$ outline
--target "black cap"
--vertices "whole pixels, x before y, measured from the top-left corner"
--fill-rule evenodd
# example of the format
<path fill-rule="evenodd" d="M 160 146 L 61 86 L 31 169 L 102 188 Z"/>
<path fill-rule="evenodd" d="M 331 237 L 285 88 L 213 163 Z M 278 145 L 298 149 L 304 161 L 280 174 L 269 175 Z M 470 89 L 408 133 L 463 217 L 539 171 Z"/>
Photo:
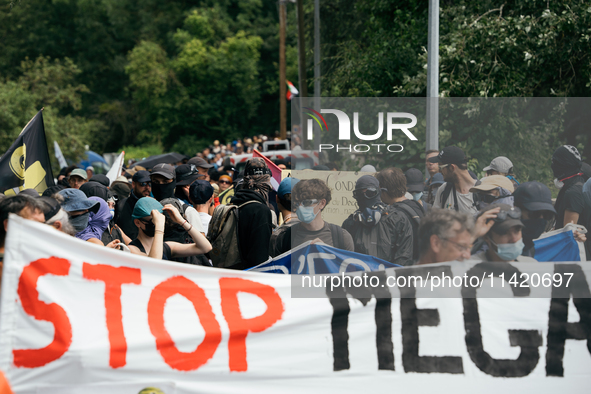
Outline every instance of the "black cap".
<path fill-rule="evenodd" d="M 140 183 L 143 182 L 147 182 L 151 181 L 150 174 L 148 171 L 143 170 L 139 170 L 133 175 L 132 180 L 132 181 Z"/>
<path fill-rule="evenodd" d="M 175 170 L 176 174 L 177 186 L 183 186 L 192 184 L 196 180 L 200 177 L 205 176 L 200 174 L 197 168 L 194 164 L 183 164 L 178 166 Z"/>
<path fill-rule="evenodd" d="M 41 196 L 43 197 L 39 197 L 39 200 L 43 202 L 44 207 L 43 210 L 46 222 L 57 214 L 61 208 L 61 206 L 59 202 L 53 198 L 45 196 Z"/>
<path fill-rule="evenodd" d="M 405 172 L 406 181 L 407 183 L 407 188 L 408 192 L 413 193 L 418 193 L 424 191 L 424 186 L 423 175 L 421 171 L 415 168 L 411 168 Z"/>
<path fill-rule="evenodd" d="M 485 212 L 499 207 L 501 208 L 501 212 L 499 212 L 499 216 L 504 210 L 506 213 L 510 212 L 511 214 L 505 214 L 504 220 L 500 221 L 495 220 L 495 224 L 491 227 L 491 231 L 501 235 L 506 234 L 509 229 L 516 226 L 523 228 L 524 226 L 520 219 L 521 217 L 521 210 L 517 207 L 512 207 L 511 205 L 499 203 L 494 204 L 489 204 L 486 208 L 479 212 L 479 216 Z"/>
<path fill-rule="evenodd" d="M 203 204 L 207 202 L 212 196 L 214 192 L 213 188 L 209 182 L 204 180 L 197 180 L 191 184 L 189 191 L 190 200 L 195 204 Z"/>
<path fill-rule="evenodd" d="M 214 166 L 212 165 L 207 163 L 203 158 L 199 157 L 194 157 L 190 159 L 189 159 L 187 163 L 188 164 L 193 164 L 197 167 L 204 168 L 210 168 Z"/>
<path fill-rule="evenodd" d="M 175 169 L 172 165 L 163 163 L 159 163 L 161 164 L 158 164 L 153 167 L 151 175 L 160 175 L 168 179 L 175 179 Z"/>
<path fill-rule="evenodd" d="M 29 189 L 25 189 L 19 192 L 19 194 L 26 195 L 30 197 L 38 198 L 40 195 L 38 191 L 34 189 L 28 188 Z"/>
<path fill-rule="evenodd" d="M 513 193 L 514 198 L 514 202 L 516 206 L 522 207 L 529 211 L 550 211 L 556 214 L 556 210 L 552 204 L 552 197 L 550 189 L 545 185 L 536 181 L 521 183 Z"/>
<path fill-rule="evenodd" d="M 95 196 L 107 201 L 108 197 L 108 188 L 102 184 L 98 182 L 93 181 L 89 181 L 84 184 L 79 189 L 84 192 L 87 197 L 91 197 Z"/>
<path fill-rule="evenodd" d="M 110 181 L 108 177 L 106 175 L 102 174 L 96 174 L 91 177 L 90 180 L 91 181 L 97 182 L 107 187 L 111 186 L 110 185 Z"/>
<path fill-rule="evenodd" d="M 455 146 L 447 146 L 436 156 L 429 158 L 428 161 L 433 163 L 450 164 L 457 164 L 455 165 L 464 164 L 467 162 L 464 152 L 459 148 Z"/>

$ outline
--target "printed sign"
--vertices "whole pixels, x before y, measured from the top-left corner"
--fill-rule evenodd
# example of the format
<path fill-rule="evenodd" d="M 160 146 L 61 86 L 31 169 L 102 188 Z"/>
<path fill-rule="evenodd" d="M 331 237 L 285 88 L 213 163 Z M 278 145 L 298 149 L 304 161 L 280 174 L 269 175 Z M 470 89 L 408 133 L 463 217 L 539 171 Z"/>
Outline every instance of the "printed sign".
<path fill-rule="evenodd" d="M 325 208 L 322 213 L 323 219 L 327 222 L 341 226 L 347 217 L 356 211 L 358 207 L 356 201 L 353 197 L 353 191 L 358 178 L 364 175 L 373 175 L 373 173 L 346 171 L 327 171 L 297 170 L 291 172 L 291 176 L 300 179 L 320 179 L 324 181 L 331 190 L 331 201 Z M 283 174 L 287 173 L 284 169 Z"/>

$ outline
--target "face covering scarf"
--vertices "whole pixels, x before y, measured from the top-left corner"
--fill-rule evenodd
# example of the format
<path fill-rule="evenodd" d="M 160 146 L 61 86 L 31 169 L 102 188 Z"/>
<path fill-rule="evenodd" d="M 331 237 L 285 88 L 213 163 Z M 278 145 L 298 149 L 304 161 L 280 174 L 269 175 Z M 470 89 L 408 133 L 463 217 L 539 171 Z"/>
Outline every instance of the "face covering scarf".
<path fill-rule="evenodd" d="M 81 230 L 76 234 L 76 238 L 81 239 L 86 241 L 91 238 L 96 238 L 100 240 L 111 219 L 110 211 L 107 203 L 101 198 L 92 196 L 94 197 L 89 197 L 89 200 L 97 201 L 100 206 L 96 214 L 92 212 L 88 213 L 88 219 L 87 226 Z M 73 223 L 71 219 L 69 223 Z"/>
<path fill-rule="evenodd" d="M 173 197 L 176 184 L 176 180 L 174 180 L 170 183 L 166 184 L 157 184 L 152 181 L 152 193 L 157 201 L 160 201 L 166 198 Z"/>

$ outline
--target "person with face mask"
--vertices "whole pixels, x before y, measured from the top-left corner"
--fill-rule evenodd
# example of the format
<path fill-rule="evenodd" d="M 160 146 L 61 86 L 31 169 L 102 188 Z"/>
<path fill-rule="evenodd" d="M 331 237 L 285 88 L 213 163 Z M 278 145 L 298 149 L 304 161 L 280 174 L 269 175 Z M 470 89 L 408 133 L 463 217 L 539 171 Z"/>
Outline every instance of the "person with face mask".
<path fill-rule="evenodd" d="M 495 203 L 499 204 L 500 203 L 507 204 L 513 206 L 514 204 L 514 199 L 512 195 L 514 191 L 514 185 L 507 177 L 500 175 L 490 175 L 482 179 L 480 183 L 471 188 L 469 191 L 476 195 L 477 202 L 480 211 L 484 210 L 488 205 Z"/>
<path fill-rule="evenodd" d="M 172 165 L 161 163 L 154 166 L 150 176 L 152 188 L 152 195 L 157 201 L 161 201 L 167 198 L 170 198 L 174 196 L 176 185 L 176 176 L 175 169 Z"/>
<path fill-rule="evenodd" d="M 554 182 L 556 187 L 560 189 L 555 203 L 556 215 L 556 220 L 555 229 L 563 228 L 566 224 L 571 223 L 578 224 L 584 226 L 588 229 L 591 228 L 591 208 L 586 206 L 583 194 L 583 186 L 585 182 L 582 167 L 581 155 L 575 147 L 568 145 L 564 145 L 556 149 L 552 157 L 552 162 L 551 167 L 555 178 Z M 574 238 L 585 243 L 585 246 L 588 256 L 591 251 L 591 237 L 586 238 L 584 235 L 576 233 Z"/>
<path fill-rule="evenodd" d="M 413 231 L 410 223 L 403 213 L 396 210 L 388 210 L 388 206 L 381 201 L 382 190 L 378 181 L 374 176 L 364 175 L 357 180 L 353 196 L 357 202 L 359 208 L 343 222 L 342 228 L 351 234 L 354 242 L 355 252 L 371 255 L 399 265 L 413 265 Z"/>
<path fill-rule="evenodd" d="M 308 241 L 319 242 L 344 250 L 355 251 L 355 246 L 352 237 L 348 232 L 339 226 L 331 223 L 328 223 L 323 220 L 321 212 L 331 202 L 331 192 L 325 182 L 319 179 L 311 179 L 309 180 L 301 180 L 293 187 L 291 196 L 292 202 L 292 210 L 295 210 L 297 216 L 300 222 L 290 227 L 279 236 L 283 239 L 278 239 L 278 245 L 282 245 L 279 254 L 281 254 Z"/>
<path fill-rule="evenodd" d="M 208 240 L 179 213 L 178 209 L 169 204 L 164 206 L 154 199 L 150 197 L 143 197 L 136 203 L 132 216 L 135 224 L 138 228 L 138 237 L 129 244 L 129 248 L 132 253 L 146 256 L 158 259 L 171 260 L 174 258 L 181 258 L 203 254 L 211 251 L 211 245 Z M 167 212 L 170 218 L 188 232 L 194 242 L 189 244 L 169 241 L 164 241 L 165 224 L 166 220 L 163 212 Z"/>
<path fill-rule="evenodd" d="M 118 201 L 115 218 L 116 223 L 123 232 L 132 239 L 137 238 L 138 231 L 131 217 L 135 205 L 140 198 L 150 196 L 152 184 L 151 183 L 150 172 L 143 170 L 139 170 L 133 174 L 131 183 L 132 189 L 129 197 Z"/>
<path fill-rule="evenodd" d="M 69 222 L 76 232 L 75 237 L 86 241 L 102 245 L 101 239 L 102 231 L 100 235 L 91 230 L 85 231 L 89 228 L 90 214 L 96 215 L 102 207 L 99 202 L 102 199 L 91 200 L 81 191 L 77 189 L 66 189 L 57 193 L 64 199 L 61 203 L 62 209 L 68 213 L 69 217 Z M 105 202 L 104 208 L 102 213 L 110 218 L 107 204 Z"/>
<path fill-rule="evenodd" d="M 489 231 L 482 237 L 488 246 L 488 250 L 472 255 L 470 259 L 479 261 L 506 262 L 516 261 L 521 262 L 536 262 L 534 258 L 521 255 L 525 246 L 522 237 L 522 230 L 525 225 L 521 222 L 522 214 L 521 209 L 505 204 L 491 204 L 479 213 L 479 217 L 489 211 L 499 207 L 500 209 L 495 218 L 487 219 L 494 222 Z"/>
<path fill-rule="evenodd" d="M 545 185 L 539 182 L 534 181 L 521 184 L 514 192 L 515 206 L 521 209 L 522 215 L 521 220 L 524 226 L 522 229 L 522 236 L 525 246 L 521 255 L 535 257 L 535 252 L 533 240 L 537 239 L 546 231 L 550 228 L 556 214 L 556 210 L 552 204 L 552 198 L 550 189 Z"/>
<path fill-rule="evenodd" d="M 411 168 L 405 172 L 407 190 L 413 197 L 412 201 L 418 202 L 412 206 L 414 210 L 418 206 L 425 214 L 431 207 L 431 205 L 424 201 L 424 197 L 425 183 L 423 180 L 423 175 L 421 171 L 415 168 Z"/>
<path fill-rule="evenodd" d="M 243 270 L 261 264 L 269 259 L 269 245 L 273 227 L 273 217 L 268 203 L 269 193 L 271 189 L 270 179 L 271 172 L 262 158 L 252 158 L 246 162 L 242 186 L 236 190 L 234 197 L 230 200 L 231 204 L 238 206 L 239 216 L 237 227 L 241 262 L 229 268 Z"/>

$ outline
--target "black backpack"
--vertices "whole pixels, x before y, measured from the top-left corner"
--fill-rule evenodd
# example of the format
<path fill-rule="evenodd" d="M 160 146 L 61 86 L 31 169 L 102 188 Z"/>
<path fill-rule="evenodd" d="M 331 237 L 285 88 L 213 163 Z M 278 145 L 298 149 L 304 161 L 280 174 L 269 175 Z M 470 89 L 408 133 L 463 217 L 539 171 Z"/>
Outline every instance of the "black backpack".
<path fill-rule="evenodd" d="M 180 225 L 171 221 L 168 217 L 165 226 L 164 242 L 168 241 L 177 242 L 183 244 L 190 244 L 194 243 L 193 239 L 185 229 Z M 174 261 L 188 264 L 210 266 L 209 260 L 205 255 L 201 254 L 202 255 L 197 255 L 185 257 L 176 257 L 170 259 Z M 163 204 L 170 203 L 176 207 L 184 218 L 186 219 L 186 210 L 192 206 L 182 203 L 176 199 L 171 198 L 169 199 L 162 200 Z"/>

